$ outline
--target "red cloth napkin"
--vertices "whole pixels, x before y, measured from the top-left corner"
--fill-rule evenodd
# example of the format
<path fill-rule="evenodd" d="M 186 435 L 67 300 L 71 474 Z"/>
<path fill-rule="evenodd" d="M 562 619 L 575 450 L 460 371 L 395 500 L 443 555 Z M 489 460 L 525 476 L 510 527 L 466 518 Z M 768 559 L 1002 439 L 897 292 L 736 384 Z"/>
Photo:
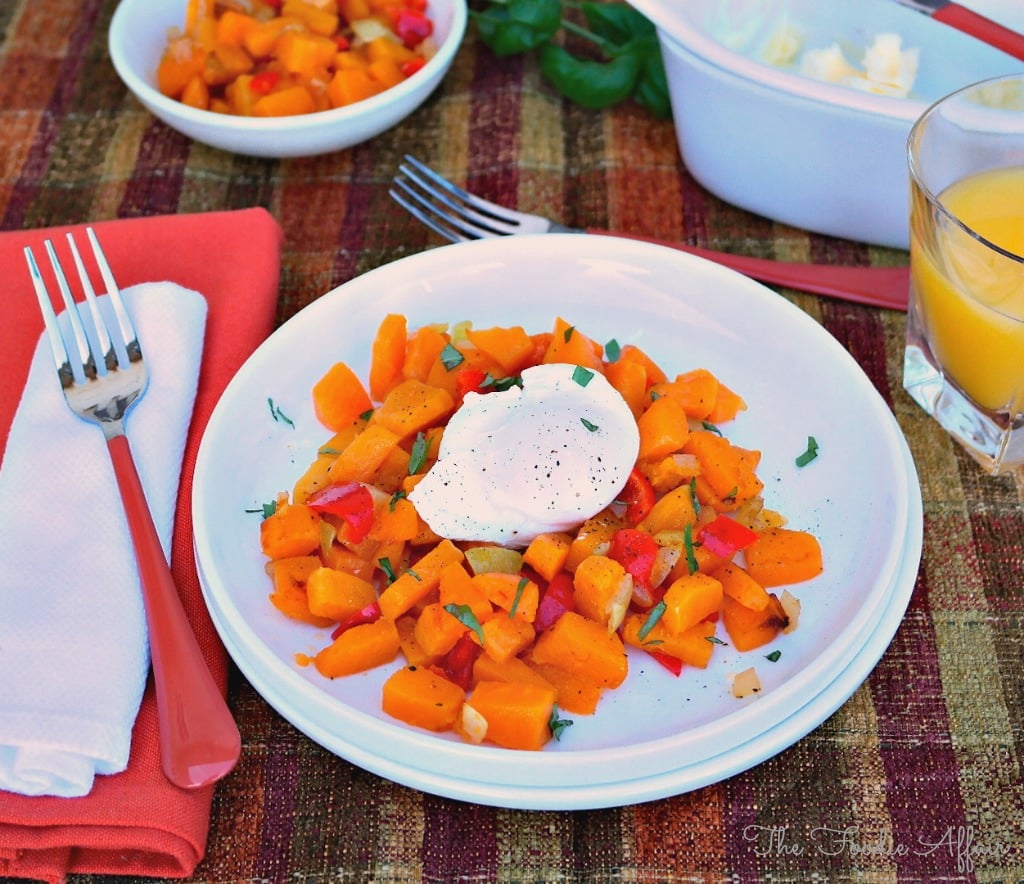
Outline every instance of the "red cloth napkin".
<path fill-rule="evenodd" d="M 226 688 L 228 662 L 203 603 L 192 551 L 191 482 L 198 448 L 206 423 L 227 382 L 273 328 L 279 281 L 281 229 L 263 208 L 238 211 L 119 220 L 92 224 L 121 286 L 167 280 L 202 293 L 209 302 L 203 360 L 194 410 L 183 462 L 172 550 L 172 568 L 185 606 L 215 678 Z M 166 780 L 160 768 L 155 700 L 150 684 L 135 725 L 128 769 L 121 774 L 98 777 L 90 794 L 80 798 L 31 797 L 0 791 L 0 875 L 59 881 L 70 873 L 184 877 L 190 875 L 205 853 L 213 786 L 192 792 L 179 789 Z M 21 250 L 28 244 L 39 253 L 44 239 L 62 236 L 67 228 L 0 233 L 0 265 L 6 269 L 7 292 L 0 338 L 0 452 L 4 448 L 35 346 L 43 326 Z"/>

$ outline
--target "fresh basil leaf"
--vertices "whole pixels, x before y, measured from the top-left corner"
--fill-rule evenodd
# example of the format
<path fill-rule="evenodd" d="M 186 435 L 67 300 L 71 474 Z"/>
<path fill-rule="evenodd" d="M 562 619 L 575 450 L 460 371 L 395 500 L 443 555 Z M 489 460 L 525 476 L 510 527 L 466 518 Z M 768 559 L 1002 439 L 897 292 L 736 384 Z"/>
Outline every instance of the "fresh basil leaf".
<path fill-rule="evenodd" d="M 493 3 L 484 10 L 471 12 L 481 39 L 499 58 L 531 51 L 539 48 L 553 38 L 561 26 L 562 16 L 562 5 L 560 0 L 508 0 L 507 3 Z"/>
<path fill-rule="evenodd" d="M 580 5 L 584 16 L 592 31 L 600 37 L 618 46 L 625 46 L 638 37 L 654 36 L 656 32 L 653 24 L 643 15 L 627 3 L 615 2 L 605 3 L 585 2 Z"/>
<path fill-rule="evenodd" d="M 561 93 L 579 105 L 592 109 L 603 109 L 623 101 L 631 95 L 640 72 L 641 63 L 638 57 L 630 54 L 618 56 L 607 61 L 601 61 L 577 58 L 559 44 L 547 43 L 540 48 L 540 69 L 543 76 Z"/>

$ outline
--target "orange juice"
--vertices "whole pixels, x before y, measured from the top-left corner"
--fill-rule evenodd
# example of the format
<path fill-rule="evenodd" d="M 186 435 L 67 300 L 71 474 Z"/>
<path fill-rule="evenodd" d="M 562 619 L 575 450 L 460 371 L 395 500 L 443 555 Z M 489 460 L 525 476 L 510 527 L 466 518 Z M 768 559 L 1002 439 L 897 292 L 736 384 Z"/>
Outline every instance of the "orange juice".
<path fill-rule="evenodd" d="M 1009 412 L 1012 417 L 1024 411 L 1024 166 L 1012 166 L 976 173 L 953 184 L 940 195 L 939 202 L 966 226 L 1011 255 L 1005 254 L 941 219 L 937 221 L 925 202 L 916 195 L 911 230 L 911 268 L 913 285 L 932 350 L 950 378 L 978 405 L 993 412 Z"/>

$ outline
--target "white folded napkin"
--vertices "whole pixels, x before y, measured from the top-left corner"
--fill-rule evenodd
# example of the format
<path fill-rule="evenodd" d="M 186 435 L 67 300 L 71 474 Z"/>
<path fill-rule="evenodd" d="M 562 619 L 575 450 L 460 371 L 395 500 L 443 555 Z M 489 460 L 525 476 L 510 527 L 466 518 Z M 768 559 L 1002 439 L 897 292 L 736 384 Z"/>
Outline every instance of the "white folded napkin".
<path fill-rule="evenodd" d="M 74 416 L 63 399 L 46 338 L 38 343 L 0 467 L 0 682 L 0 789 L 31 795 L 81 796 L 91 791 L 95 774 L 117 773 L 127 766 L 132 730 L 146 682 L 149 661 L 143 605 L 133 549 L 102 430 Z M 126 306 L 135 323 L 149 373 L 149 387 L 127 418 L 127 433 L 165 554 L 169 556 L 182 458 L 197 387 L 207 311 L 204 297 L 169 282 L 139 285 L 123 291 Z"/>

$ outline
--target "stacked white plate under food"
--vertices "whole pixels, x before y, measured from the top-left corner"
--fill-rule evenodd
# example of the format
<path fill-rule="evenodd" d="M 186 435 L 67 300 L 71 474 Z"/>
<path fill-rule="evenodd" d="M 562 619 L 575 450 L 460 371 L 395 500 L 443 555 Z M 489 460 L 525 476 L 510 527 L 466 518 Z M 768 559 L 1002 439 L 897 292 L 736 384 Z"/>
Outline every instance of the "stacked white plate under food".
<path fill-rule="evenodd" d="M 488 240 L 437 248 L 369 272 L 323 296 L 277 330 L 244 365 L 223 396 L 208 426 L 196 467 L 193 500 L 196 557 L 211 617 L 234 662 L 273 708 L 317 743 L 360 767 L 410 787 L 461 800 L 524 809 L 581 809 L 631 804 L 689 791 L 744 771 L 788 748 L 837 710 L 868 677 L 896 633 L 913 591 L 922 549 L 922 504 L 916 472 L 906 443 L 885 401 L 844 348 L 809 316 L 769 289 L 730 271 L 672 249 L 605 236 L 547 235 Z M 824 548 L 825 573 L 790 589 L 803 605 L 798 629 L 764 648 L 743 654 L 718 645 L 708 669 L 686 668 L 675 678 L 642 652 L 630 652 L 630 673 L 623 687 L 607 693 L 594 716 L 576 716 L 561 738 L 540 752 L 512 751 L 415 729 L 386 716 L 380 709 L 381 686 L 393 667 L 326 681 L 302 659 L 329 643 L 329 631 L 290 621 L 273 608 L 258 537 L 261 506 L 292 486 L 330 435 L 314 418 L 310 390 L 331 364 L 344 360 L 365 378 L 376 327 L 387 313 L 405 313 L 411 329 L 427 323 L 522 326 L 529 332 L 549 331 L 559 315 L 595 341 L 639 345 L 671 375 L 706 367 L 745 399 L 749 408 L 722 430 L 739 445 L 760 450 L 766 505 L 787 515 L 790 526 L 815 532 Z M 764 683 L 762 692 L 739 701 L 730 692 L 730 675 L 753 665 Z M 804 467 L 795 464 L 813 436 L 819 456 Z"/>

